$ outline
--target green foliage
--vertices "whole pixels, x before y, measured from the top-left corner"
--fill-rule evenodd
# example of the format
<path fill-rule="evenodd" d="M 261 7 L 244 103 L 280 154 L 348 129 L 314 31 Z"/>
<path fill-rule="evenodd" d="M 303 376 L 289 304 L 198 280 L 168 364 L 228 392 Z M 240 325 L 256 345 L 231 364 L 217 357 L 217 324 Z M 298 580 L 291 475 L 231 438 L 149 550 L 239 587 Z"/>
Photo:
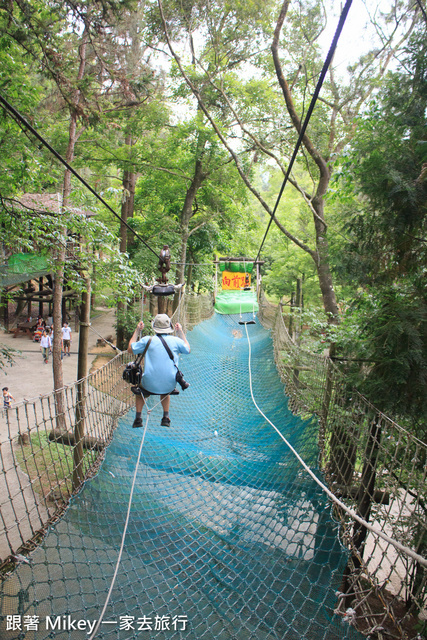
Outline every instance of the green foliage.
<path fill-rule="evenodd" d="M 358 131 L 347 159 L 345 170 L 341 174 L 347 193 L 353 185 L 366 201 L 363 212 L 354 214 L 347 227 L 355 239 L 351 250 L 363 257 L 363 262 L 355 266 L 363 269 L 363 281 L 367 284 L 382 283 L 396 278 L 419 275 L 426 258 L 425 234 L 426 226 L 427 181 L 423 165 L 427 160 L 427 148 L 424 142 L 426 132 L 427 76 L 425 31 L 416 34 L 408 44 L 407 56 L 403 66 L 398 72 L 390 73 L 383 89 L 371 103 L 367 114 L 358 121 Z M 351 260 L 347 270 L 352 271 Z"/>
<path fill-rule="evenodd" d="M 425 33 L 414 33 L 408 45 L 407 55 L 401 68 L 388 76 L 387 83 L 372 102 L 369 110 L 359 122 L 358 131 L 341 172 L 340 180 L 348 204 L 353 196 L 351 190 L 360 198 L 357 210 L 345 228 L 350 241 L 337 263 L 341 277 L 360 288 L 348 311 L 349 321 L 343 325 L 349 330 L 348 339 L 340 344 L 343 354 L 356 359 L 367 359 L 369 364 L 352 368 L 364 391 L 379 408 L 403 421 L 409 420 L 411 428 L 423 439 L 427 438 L 427 414 L 425 404 L 427 389 L 427 301 L 425 285 L 427 255 L 426 236 L 427 177 L 424 164 L 427 158 L 424 141 L 427 124 L 427 75 Z"/>
<path fill-rule="evenodd" d="M 15 450 L 18 463 L 30 479 L 36 489 L 41 495 L 48 496 L 54 486 L 61 492 L 64 499 L 68 499 L 70 493 L 66 486 L 71 484 L 73 469 L 73 447 L 49 441 L 49 433 L 38 432 L 30 435 L 30 445 L 22 445 Z M 84 474 L 90 469 L 96 456 L 96 452 L 90 451 L 85 454 L 82 465 L 82 470 Z"/>
<path fill-rule="evenodd" d="M 279 301 L 283 296 L 289 299 L 296 288 L 297 277 L 303 279 L 304 306 L 317 306 L 320 298 L 318 280 L 315 263 L 310 255 L 302 250 L 276 228 L 274 224 L 270 228 L 264 247 L 262 257 L 265 262 L 262 268 L 263 282 L 267 294 Z M 292 185 L 288 185 L 283 194 L 277 214 L 278 219 L 284 224 L 288 230 L 314 248 L 311 227 L 311 214 Z M 260 168 L 260 173 L 258 177 L 264 198 L 273 203 L 283 182 L 283 174 L 277 170 Z M 298 178 L 303 184 L 305 177 L 303 172 L 298 172 Z M 267 217 L 260 226 L 261 231 L 265 229 L 268 223 Z M 257 210 L 260 217 L 264 217 L 258 204 Z"/>
<path fill-rule="evenodd" d="M 5 370 L 7 366 L 12 366 L 15 360 L 15 356 L 21 352 L 17 350 L 12 348 L 11 348 L 4 344 L 0 342 L 0 370 L 6 374 Z M 0 326 L 1 330 L 4 328 Z"/>
<path fill-rule="evenodd" d="M 367 349 L 373 364 L 366 376 L 364 386 L 373 402 L 395 415 L 412 414 L 420 426 L 424 422 L 423 434 L 417 429 L 419 437 L 427 439 L 427 412 L 425 401 L 427 386 L 427 302 L 424 291 L 415 289 L 410 283 L 382 287 L 373 303 L 369 315 L 364 308 L 365 321 L 361 338 L 367 342 Z"/>
<path fill-rule="evenodd" d="M 79 292 L 85 289 L 84 272 L 96 271 L 95 291 L 109 289 L 114 291 L 113 300 L 127 301 L 133 298 L 134 290 L 141 287 L 141 276 L 137 269 L 128 262 L 127 257 L 119 253 L 114 235 L 100 222 L 94 218 L 88 219 L 83 215 L 67 210 L 61 215 L 55 215 L 49 212 L 42 212 L 17 206 L 16 201 L 4 199 L 0 205 L 0 223 L 4 229 L 3 246 L 11 254 L 36 250 L 38 254 L 46 257 L 52 270 L 58 267 L 57 258 L 57 249 L 66 242 L 68 250 L 64 266 L 65 276 L 70 287 Z M 80 242 L 78 238 L 84 238 L 84 242 Z M 64 237 L 64 228 L 68 230 Z"/>
<path fill-rule="evenodd" d="M 0 194 L 7 196 L 12 196 L 19 190 L 31 192 L 38 191 L 51 187 L 58 174 L 51 171 L 51 161 L 42 149 L 38 149 L 31 137 L 23 127 L 14 121 L 4 108 L 0 108 L 0 135 L 2 150 L 0 157 Z M 37 126 L 38 115 L 37 106 L 42 97 L 44 88 L 37 73 L 33 62 L 16 42 L 5 33 L 4 15 L 0 10 L 0 91 L 3 97 L 28 118 Z"/>
<path fill-rule="evenodd" d="M 322 309 L 304 311 L 300 322 L 308 327 L 303 334 L 303 345 L 316 353 L 321 353 L 329 342 L 335 342 L 339 365 L 344 370 L 349 387 L 354 386 L 381 410 L 390 416 L 396 418 L 425 442 L 427 438 L 427 410 L 425 404 L 427 381 L 427 305 L 424 290 L 417 290 L 408 284 L 392 285 L 368 292 L 360 291 L 349 304 L 341 309 L 341 321 L 339 325 L 331 325 Z"/>
<path fill-rule="evenodd" d="M 130 223 L 142 237 L 149 239 L 151 246 L 158 249 L 164 244 L 169 245 L 174 260 L 179 258 L 182 228 L 181 216 L 187 191 L 193 177 L 197 158 L 201 160 L 204 179 L 197 191 L 189 224 L 187 250 L 191 262 L 202 262 L 211 259 L 214 252 L 227 250 L 235 238 L 242 238 L 254 224 L 248 215 L 242 222 L 240 209 L 244 206 L 246 195 L 235 169 L 227 162 L 227 156 L 211 130 L 207 128 L 202 118 L 198 116 L 185 122 L 163 129 L 157 139 L 152 141 L 151 149 L 152 155 L 150 164 L 140 163 L 141 173 L 136 187 L 135 204 L 136 215 Z M 156 258 L 136 240 L 129 247 L 130 254 L 149 279 L 158 275 Z M 140 159 L 143 148 L 143 141 L 137 144 L 136 153 Z"/>
<path fill-rule="evenodd" d="M 141 306 L 136 304 L 130 304 L 127 308 L 118 310 L 115 327 L 123 327 L 124 338 L 125 346 L 132 336 L 138 323 L 142 319 L 144 323 L 144 327 L 141 333 L 141 337 L 154 334 L 151 325 L 152 316 L 148 311 L 144 310 L 143 316 L 141 313 Z"/>

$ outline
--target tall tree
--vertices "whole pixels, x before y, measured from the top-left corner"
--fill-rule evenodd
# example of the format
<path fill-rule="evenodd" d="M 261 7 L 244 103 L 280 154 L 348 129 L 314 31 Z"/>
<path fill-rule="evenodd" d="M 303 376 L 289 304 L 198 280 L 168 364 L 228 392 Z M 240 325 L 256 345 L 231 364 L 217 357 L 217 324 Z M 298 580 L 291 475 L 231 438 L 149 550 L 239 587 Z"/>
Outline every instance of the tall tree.
<path fill-rule="evenodd" d="M 64 225 L 56 251 L 56 255 L 54 275 L 53 306 L 54 337 L 53 344 L 53 371 L 54 389 L 56 393 L 57 415 L 60 422 L 59 427 L 65 428 L 65 410 L 62 391 L 64 385 L 62 363 L 61 359 L 62 329 L 63 320 L 62 313 L 62 304 L 64 277 L 67 247 L 67 229 Z M 68 144 L 65 158 L 68 164 L 73 164 L 75 145 L 84 128 L 77 130 L 80 93 L 79 84 L 84 78 L 86 62 L 86 51 L 88 35 L 85 30 L 78 49 L 80 62 L 78 68 L 76 79 L 77 88 L 69 98 L 70 116 Z M 71 171 L 67 168 L 64 173 L 61 214 L 65 211 L 70 204 L 71 184 Z"/>
<path fill-rule="evenodd" d="M 119 5 L 123 7 L 128 3 L 93 3 L 90 9 L 84 3 L 41 3 L 35 4 L 24 1 L 8 4 L 0 14 L 4 27 L 3 43 L 7 39 L 7 46 L 21 47 L 27 53 L 27 57 L 40 65 L 39 75 L 55 97 L 50 114 L 54 117 L 66 110 L 69 114 L 68 139 L 61 130 L 56 146 L 62 152 L 61 143 L 65 143 L 65 158 L 69 164 L 73 164 L 77 142 L 82 134 L 99 120 L 104 110 L 126 108 L 130 98 L 127 83 L 116 63 L 117 50 L 107 46 L 111 31 L 109 22 Z M 66 259 L 67 229 L 62 225 L 57 234 L 55 265 L 54 312 L 55 338 L 54 343 L 54 389 L 62 389 L 63 382 L 60 352 L 62 289 Z M 63 176 L 63 212 L 70 208 L 72 193 L 71 173 L 68 169 Z M 45 178 L 43 186 L 50 184 Z M 36 73 L 33 82 L 38 82 Z M 64 413 L 60 407 L 58 414 Z"/>
<path fill-rule="evenodd" d="M 186 5 L 185 16 L 177 29 L 177 18 L 170 13 L 170 5 L 158 0 L 168 46 L 182 76 L 197 100 L 200 107 L 233 159 L 243 181 L 271 217 L 274 211 L 256 188 L 244 157 L 255 148 L 257 155 L 275 161 L 285 173 L 283 156 L 289 157 L 303 119 L 299 114 L 304 107 L 305 96 L 312 92 L 312 84 L 320 68 L 320 52 L 317 42 L 325 26 L 320 2 L 288 13 L 289 0 L 281 4 L 272 40 L 274 66 L 289 117 L 285 127 L 269 121 L 269 107 L 274 103 L 273 112 L 277 109 L 277 94 L 272 102 L 257 100 L 258 118 L 254 117 L 254 109 L 248 109 L 243 97 L 247 91 L 262 93 L 262 83 L 256 80 L 256 73 L 248 80 L 238 82 L 258 67 L 271 74 L 271 63 L 262 52 L 271 33 L 265 25 L 266 15 L 271 24 L 276 7 L 274 3 L 253 3 L 247 21 L 242 14 L 243 6 L 236 2 L 233 6 L 219 1 L 207 8 L 202 1 Z M 328 226 L 324 208 L 324 199 L 331 176 L 330 160 L 342 151 L 354 133 L 353 121 L 382 77 L 397 48 L 411 31 L 418 18 L 417 10 L 411 9 L 398 18 L 402 24 L 406 24 L 406 31 L 401 29 L 384 38 L 379 51 L 368 53 L 351 71 L 351 83 L 339 84 L 332 69 L 310 134 L 305 135 L 303 142 L 307 155 L 302 161 L 312 184 L 311 190 L 291 176 L 290 181 L 300 194 L 312 214 L 314 230 L 312 242 L 305 242 L 292 233 L 277 214 L 272 218 L 281 232 L 315 261 L 325 310 L 331 322 L 337 322 L 338 310 L 330 266 L 327 234 Z M 183 58 L 179 56 L 172 41 L 178 39 L 177 32 L 191 41 L 196 15 L 199 21 L 198 28 L 204 35 L 203 42 L 192 56 L 197 62 L 197 74 L 191 73 Z M 223 125 L 226 111 L 233 135 L 240 135 L 238 147 Z M 205 98 L 209 88 L 209 99 L 221 107 L 221 120 Z M 246 49 L 242 50 L 238 40 L 244 27 Z M 286 58 L 286 75 L 280 60 L 282 47 Z M 232 34 L 231 24 L 238 24 L 239 18 L 245 22 Z M 288 25 L 284 38 L 279 40 L 286 20 Z M 257 14 L 261 18 L 258 24 L 254 18 Z"/>
<path fill-rule="evenodd" d="M 341 262 L 346 277 L 357 291 L 350 309 L 353 327 L 359 338 L 344 345 L 347 356 L 368 359 L 372 364 L 358 371 L 359 381 L 364 390 L 381 409 L 404 420 L 410 415 L 411 426 L 424 441 L 427 436 L 427 414 L 425 400 L 427 389 L 427 299 L 425 285 L 425 268 L 427 256 L 427 153 L 425 140 L 427 100 L 426 28 L 421 25 L 408 42 L 401 64 L 388 78 L 382 90 L 371 103 L 370 108 L 359 120 L 358 129 L 339 182 L 344 193 L 353 190 L 360 200 L 360 211 L 347 224 L 347 232 L 351 240 L 342 255 Z"/>

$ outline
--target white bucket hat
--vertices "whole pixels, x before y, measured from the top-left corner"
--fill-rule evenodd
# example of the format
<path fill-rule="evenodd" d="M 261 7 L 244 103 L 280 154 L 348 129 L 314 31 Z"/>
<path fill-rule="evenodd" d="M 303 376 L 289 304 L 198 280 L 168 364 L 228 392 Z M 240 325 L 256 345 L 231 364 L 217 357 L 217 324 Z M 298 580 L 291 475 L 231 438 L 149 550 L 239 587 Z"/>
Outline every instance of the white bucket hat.
<path fill-rule="evenodd" d="M 162 334 L 166 334 L 173 333 L 174 330 L 172 326 L 171 320 L 167 314 L 158 314 L 152 321 L 152 327 L 155 333 Z"/>

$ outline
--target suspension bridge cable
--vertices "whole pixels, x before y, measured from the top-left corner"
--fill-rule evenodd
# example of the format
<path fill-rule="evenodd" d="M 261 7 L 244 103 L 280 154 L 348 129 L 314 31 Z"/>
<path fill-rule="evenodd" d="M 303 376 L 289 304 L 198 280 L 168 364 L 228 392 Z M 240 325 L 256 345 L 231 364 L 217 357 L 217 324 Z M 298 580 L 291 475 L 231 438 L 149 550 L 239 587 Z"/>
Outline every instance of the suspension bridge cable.
<path fill-rule="evenodd" d="M 259 249 L 255 261 L 258 260 L 276 212 L 284 190 L 288 180 L 308 125 L 316 103 L 328 69 L 331 62 L 351 5 L 353 0 L 347 0 L 343 10 L 328 53 L 321 72 L 305 118 L 296 144 L 287 170 L 273 210 L 270 215 L 270 219 Z"/>
<path fill-rule="evenodd" d="M 37 131 L 0 93 L 0 103 L 4 109 L 10 113 L 32 133 L 57 159 L 83 184 L 108 210 L 130 231 L 160 260 L 160 257 L 138 233 L 125 221 L 117 213 L 89 184 L 47 141 L 43 136 L 37 132 Z"/>
<path fill-rule="evenodd" d="M 422 4 L 420 0 L 416 0 L 417 5 L 418 3 L 419 8 L 421 11 L 423 15 L 424 19 L 427 25 L 427 14 L 425 9 Z"/>
<path fill-rule="evenodd" d="M 102 340 L 116 351 L 120 352 L 120 349 L 105 338 L 95 329 L 93 327 L 91 323 L 89 323 L 89 328 L 102 339 Z"/>
<path fill-rule="evenodd" d="M 381 538 L 388 543 L 393 545 L 394 547 L 425 567 L 427 567 L 427 559 L 418 554 L 408 547 L 390 537 L 382 531 L 376 528 L 359 516 L 351 509 L 335 496 L 329 489 L 316 475 L 294 448 L 278 429 L 262 411 L 256 402 L 253 391 L 251 365 L 251 344 L 246 323 L 245 328 L 249 351 L 248 360 L 249 386 L 252 400 L 255 407 L 260 414 L 276 432 L 310 476 L 331 500 L 353 519 L 377 536 Z"/>

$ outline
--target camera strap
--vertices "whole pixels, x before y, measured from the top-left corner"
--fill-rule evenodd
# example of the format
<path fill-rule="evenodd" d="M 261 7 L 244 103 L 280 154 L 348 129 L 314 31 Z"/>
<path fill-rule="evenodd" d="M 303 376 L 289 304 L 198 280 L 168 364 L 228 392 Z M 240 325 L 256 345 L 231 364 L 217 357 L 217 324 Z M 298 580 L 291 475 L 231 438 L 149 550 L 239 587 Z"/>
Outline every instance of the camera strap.
<path fill-rule="evenodd" d="M 178 370 L 178 368 L 176 364 L 172 353 L 164 338 L 159 334 L 156 334 L 159 338 L 161 341 L 169 356 L 177 370 Z"/>
<path fill-rule="evenodd" d="M 147 351 L 150 344 L 152 340 L 152 337 L 150 337 L 141 355 L 140 353 L 136 359 L 135 360 L 134 362 L 136 366 L 137 365 L 141 364 Z"/>

